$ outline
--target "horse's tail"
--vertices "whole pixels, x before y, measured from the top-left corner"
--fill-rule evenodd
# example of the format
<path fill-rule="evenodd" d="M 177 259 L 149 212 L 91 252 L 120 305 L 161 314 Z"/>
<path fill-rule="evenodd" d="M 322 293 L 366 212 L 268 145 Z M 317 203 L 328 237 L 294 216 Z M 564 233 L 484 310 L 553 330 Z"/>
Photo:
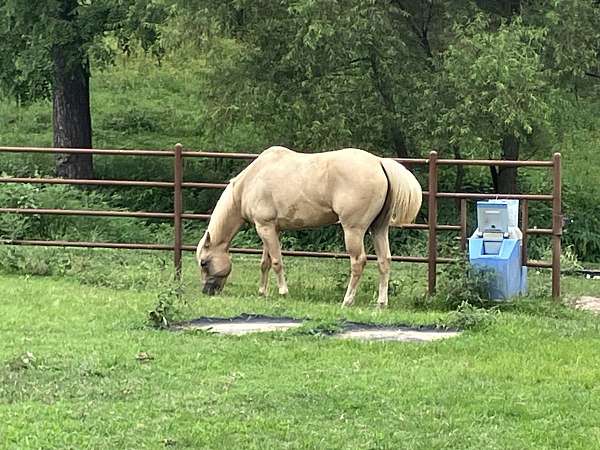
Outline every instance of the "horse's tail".
<path fill-rule="evenodd" d="M 422 204 L 422 190 L 420 184 L 414 175 L 402 165 L 392 159 L 384 158 L 381 161 L 382 168 L 388 180 L 388 186 L 385 202 L 381 212 L 373 223 L 371 228 L 376 229 L 387 224 L 398 227 L 408 224 L 414 221 Z"/>

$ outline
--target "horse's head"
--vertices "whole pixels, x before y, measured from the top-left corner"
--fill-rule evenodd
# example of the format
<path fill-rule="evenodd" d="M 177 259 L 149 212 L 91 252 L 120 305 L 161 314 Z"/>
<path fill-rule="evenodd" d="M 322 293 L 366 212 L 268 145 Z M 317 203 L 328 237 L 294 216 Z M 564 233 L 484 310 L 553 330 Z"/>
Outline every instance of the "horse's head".
<path fill-rule="evenodd" d="M 209 232 L 207 231 L 199 243 L 197 248 L 196 257 L 200 268 L 203 287 L 203 293 L 210 295 L 214 295 L 222 290 L 227 278 L 231 271 L 231 259 L 226 247 L 219 245 L 212 245 Z"/>

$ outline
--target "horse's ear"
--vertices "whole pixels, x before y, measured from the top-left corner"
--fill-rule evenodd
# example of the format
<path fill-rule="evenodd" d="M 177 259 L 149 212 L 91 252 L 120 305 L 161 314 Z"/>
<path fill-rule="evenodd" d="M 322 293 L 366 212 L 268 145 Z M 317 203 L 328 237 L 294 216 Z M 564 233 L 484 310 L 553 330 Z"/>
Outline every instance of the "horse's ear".
<path fill-rule="evenodd" d="M 207 249 L 210 247 L 211 239 L 209 232 L 207 230 L 206 234 L 206 238 L 204 244 L 204 248 L 208 248 Z"/>

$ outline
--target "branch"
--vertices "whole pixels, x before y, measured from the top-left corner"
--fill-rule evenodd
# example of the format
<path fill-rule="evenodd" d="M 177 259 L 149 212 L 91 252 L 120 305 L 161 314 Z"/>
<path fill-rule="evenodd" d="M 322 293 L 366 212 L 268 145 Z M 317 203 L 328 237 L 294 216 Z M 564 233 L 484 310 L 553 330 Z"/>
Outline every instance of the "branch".
<path fill-rule="evenodd" d="M 595 73 L 591 72 L 585 72 L 585 75 L 595 78 L 596 78 L 600 79 L 600 74 Z"/>
<path fill-rule="evenodd" d="M 386 108 L 390 113 L 395 114 L 396 112 L 396 106 L 392 95 L 390 92 L 389 85 L 380 70 L 380 66 L 376 50 L 373 48 L 371 51 L 370 60 L 371 70 L 373 75 L 373 79 L 375 86 L 382 98 L 384 102 Z"/>
<path fill-rule="evenodd" d="M 320 72 L 313 75 L 310 79 L 324 78 L 331 77 L 344 76 L 353 71 L 357 69 L 357 64 L 371 61 L 369 57 L 359 57 L 349 61 L 345 66 L 340 67 L 336 70 L 330 72 L 326 71 Z M 303 80 L 308 80 L 308 78 L 304 77 Z"/>
<path fill-rule="evenodd" d="M 426 21 L 424 21 L 422 29 L 423 30 L 421 38 L 421 42 L 425 49 L 429 58 L 433 59 L 433 55 L 430 44 L 429 39 L 429 27 L 431 23 L 433 16 L 433 6 L 434 0 L 430 0 L 428 3 L 429 6 Z"/>
<path fill-rule="evenodd" d="M 429 28 L 433 15 L 433 0 L 426 1 L 429 5 L 426 18 L 422 7 L 421 12 L 422 20 L 420 25 L 414 19 L 414 15 L 410 13 L 408 9 L 402 0 L 391 0 L 395 5 L 406 13 L 408 17 L 405 17 L 411 30 L 417 38 L 420 46 L 423 48 L 428 58 L 433 59 L 433 55 L 428 36 Z"/>

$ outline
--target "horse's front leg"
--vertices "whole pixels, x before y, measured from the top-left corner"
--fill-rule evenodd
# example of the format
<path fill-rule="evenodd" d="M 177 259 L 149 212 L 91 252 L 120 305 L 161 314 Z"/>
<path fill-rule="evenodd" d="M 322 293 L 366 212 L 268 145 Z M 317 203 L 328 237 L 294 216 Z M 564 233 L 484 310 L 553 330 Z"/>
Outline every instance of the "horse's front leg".
<path fill-rule="evenodd" d="M 261 261 L 261 277 L 260 281 L 259 294 L 262 295 L 267 296 L 268 292 L 269 282 L 269 273 L 271 266 L 271 259 L 266 245 L 263 245 L 263 251 Z"/>
<path fill-rule="evenodd" d="M 277 277 L 278 290 L 280 295 L 285 295 L 289 292 L 285 278 L 281 252 L 281 248 L 277 230 L 274 224 L 260 224 L 256 223 L 256 229 L 258 234 L 262 239 L 264 247 L 263 253 L 264 255 L 265 248 L 270 258 L 271 266 Z"/>
<path fill-rule="evenodd" d="M 342 307 L 350 306 L 354 301 L 358 285 L 362 275 L 367 258 L 364 248 L 364 240 L 365 230 L 356 228 L 344 228 L 344 233 L 346 248 L 350 256 L 351 268 L 351 276 L 343 302 Z"/>

